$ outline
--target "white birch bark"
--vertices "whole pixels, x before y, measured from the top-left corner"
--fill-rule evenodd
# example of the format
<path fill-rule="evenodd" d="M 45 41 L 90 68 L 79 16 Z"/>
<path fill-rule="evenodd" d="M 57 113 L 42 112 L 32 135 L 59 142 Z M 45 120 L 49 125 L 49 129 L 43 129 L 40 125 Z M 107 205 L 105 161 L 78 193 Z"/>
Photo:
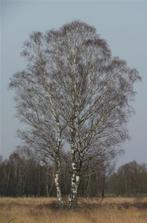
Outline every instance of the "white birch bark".
<path fill-rule="evenodd" d="M 77 175 L 75 167 L 75 163 L 72 163 L 73 169 L 72 167 L 73 171 L 71 179 L 71 195 L 69 201 L 70 208 L 71 207 L 76 207 L 77 205 L 77 200 L 78 188 L 80 180 L 80 176 Z"/>
<path fill-rule="evenodd" d="M 63 206 L 63 202 L 61 190 L 60 186 L 59 177 L 60 175 L 58 171 L 55 173 L 55 180 L 54 178 L 55 182 L 56 190 L 58 203 L 60 208 L 61 207 Z"/>
<path fill-rule="evenodd" d="M 71 194 L 69 198 L 69 206 L 70 208 L 78 206 L 77 205 L 77 200 L 78 188 L 80 180 L 80 178 L 76 160 L 76 155 L 78 148 L 78 140 L 77 142 L 78 136 L 78 108 L 78 104 L 76 104 L 75 112 L 75 116 L 73 120 L 73 128 L 71 132 L 71 149 L 72 163 L 71 167 L 72 167 L 71 186 Z"/>

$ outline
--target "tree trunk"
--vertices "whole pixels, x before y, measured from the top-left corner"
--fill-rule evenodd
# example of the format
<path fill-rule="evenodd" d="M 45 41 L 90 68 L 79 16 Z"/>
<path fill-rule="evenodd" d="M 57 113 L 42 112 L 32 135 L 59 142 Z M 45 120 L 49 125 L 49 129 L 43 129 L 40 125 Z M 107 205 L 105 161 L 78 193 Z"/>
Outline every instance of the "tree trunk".
<path fill-rule="evenodd" d="M 77 200 L 78 188 L 80 180 L 80 177 L 75 173 L 73 173 L 71 179 L 71 195 L 69 201 L 69 207 L 72 208 L 76 207 L 77 205 Z"/>
<path fill-rule="evenodd" d="M 62 197 L 61 190 L 59 182 L 59 173 L 56 173 L 55 176 L 55 184 L 56 188 L 57 198 L 59 206 L 60 207 L 64 206 L 63 205 L 63 201 Z"/>
<path fill-rule="evenodd" d="M 78 190 L 80 179 L 80 171 L 77 165 L 76 154 L 77 156 L 78 148 L 79 144 L 78 139 L 79 123 L 78 125 L 79 108 L 78 106 L 79 104 L 76 97 L 75 101 L 74 114 L 74 116 L 72 120 L 71 138 L 71 146 L 72 164 L 72 168 L 71 185 L 71 193 L 69 197 L 69 207 L 71 208 L 75 208 L 77 205 L 77 196 Z M 76 93 L 76 88 L 75 91 Z"/>
<path fill-rule="evenodd" d="M 77 205 L 77 198 L 78 188 L 80 180 L 80 177 L 78 173 L 77 174 L 77 169 L 75 157 L 75 151 L 73 146 L 72 151 L 72 169 L 71 184 L 71 193 L 69 197 L 69 207 L 71 208 L 75 208 Z"/>
<path fill-rule="evenodd" d="M 105 193 L 105 175 L 103 175 L 102 183 L 102 187 L 101 194 L 102 199 L 104 199 Z"/>
<path fill-rule="evenodd" d="M 60 182 L 59 177 L 60 179 L 60 167 L 61 169 L 60 165 L 60 161 L 59 160 L 56 164 L 55 178 L 54 179 L 56 188 L 56 192 L 57 196 L 58 204 L 60 208 L 63 207 L 63 200 L 61 191 Z"/>

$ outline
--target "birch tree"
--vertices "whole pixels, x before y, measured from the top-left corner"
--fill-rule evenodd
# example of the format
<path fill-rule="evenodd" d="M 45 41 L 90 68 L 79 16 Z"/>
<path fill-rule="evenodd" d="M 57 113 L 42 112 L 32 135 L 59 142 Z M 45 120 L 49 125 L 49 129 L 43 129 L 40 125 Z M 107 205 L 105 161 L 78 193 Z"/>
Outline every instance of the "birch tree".
<path fill-rule="evenodd" d="M 106 41 L 100 38 L 94 27 L 82 22 L 75 21 L 65 25 L 58 30 L 52 30 L 45 33 L 35 32 L 31 35 L 29 40 L 25 42 L 24 49 L 22 53 L 24 57 L 28 60 L 27 66 L 25 70 L 14 75 L 9 85 L 17 90 L 17 108 L 18 114 L 22 121 L 28 124 L 29 128 L 20 134 L 25 143 L 30 145 L 45 158 L 52 159 L 55 165 L 55 182 L 57 190 L 57 196 L 60 203 L 62 203 L 62 198 L 59 180 L 61 167 L 61 157 L 64 150 L 64 145 L 68 145 L 71 156 L 71 192 L 69 198 L 69 203 L 70 207 L 76 206 L 78 190 L 83 163 L 88 161 L 97 155 L 105 154 L 105 157 L 114 157 L 117 153 L 118 145 L 128 138 L 128 133 L 126 128 L 126 124 L 132 111 L 130 103 L 135 94 L 134 88 L 134 84 L 140 77 L 136 69 L 131 69 L 124 60 L 112 56 L 111 51 Z"/>
<path fill-rule="evenodd" d="M 20 130 L 18 132 L 19 137 L 23 140 L 25 146 L 35 149 L 35 150 L 45 162 L 49 159 L 54 163 L 55 171 L 55 183 L 57 192 L 57 196 L 60 207 L 63 203 L 60 185 L 60 179 L 61 159 L 62 151 L 63 131 L 65 127 L 64 123 L 60 117 L 60 110 L 58 109 L 58 105 L 60 98 L 56 95 L 56 91 L 53 87 L 52 78 L 49 72 L 51 72 L 51 68 L 47 70 L 47 63 L 46 65 L 47 58 L 44 57 L 44 53 L 43 48 L 45 43 L 43 41 L 43 36 L 40 32 L 36 32 L 31 35 L 29 40 L 25 42 L 24 47 L 22 54 L 28 61 L 27 68 L 21 72 L 16 73 L 13 77 L 10 83 L 10 87 L 16 89 L 17 113 L 21 121 L 28 125 L 24 131 Z"/>
<path fill-rule="evenodd" d="M 127 122 L 132 110 L 130 103 L 135 94 L 134 87 L 134 82 L 140 78 L 137 70 L 129 68 L 125 61 L 111 55 L 110 49 L 107 43 L 97 35 L 95 28 L 80 22 L 74 22 L 64 26 L 58 31 L 53 33 L 53 37 L 56 42 L 56 47 L 58 44 L 58 52 L 55 61 L 62 65 L 59 69 L 60 76 L 63 74 L 62 80 L 72 108 L 71 110 L 66 110 L 67 114 L 65 118 L 67 123 L 67 129 L 71 152 L 72 168 L 71 185 L 70 206 L 75 206 L 77 202 L 77 194 L 83 162 L 88 160 L 98 154 L 105 154 L 105 157 L 115 157 L 119 145 L 128 138 L 128 133 L 126 127 Z"/>

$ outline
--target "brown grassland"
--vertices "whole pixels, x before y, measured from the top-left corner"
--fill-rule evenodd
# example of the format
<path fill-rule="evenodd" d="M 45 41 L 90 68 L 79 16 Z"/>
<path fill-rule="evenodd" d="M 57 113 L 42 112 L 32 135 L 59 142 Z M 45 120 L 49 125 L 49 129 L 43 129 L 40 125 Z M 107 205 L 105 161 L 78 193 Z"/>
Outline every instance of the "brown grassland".
<path fill-rule="evenodd" d="M 106 198 L 102 200 L 98 198 L 89 199 L 81 198 L 79 204 L 79 208 L 75 210 L 58 210 L 55 205 L 55 198 L 0 198 L 0 223 L 147 223 L 147 198 Z"/>

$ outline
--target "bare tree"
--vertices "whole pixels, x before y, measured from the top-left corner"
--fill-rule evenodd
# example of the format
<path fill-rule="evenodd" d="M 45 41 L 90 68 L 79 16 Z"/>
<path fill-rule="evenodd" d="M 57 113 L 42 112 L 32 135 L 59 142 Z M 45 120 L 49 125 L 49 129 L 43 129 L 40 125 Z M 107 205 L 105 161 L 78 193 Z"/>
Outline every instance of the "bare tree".
<path fill-rule="evenodd" d="M 63 135 L 64 123 L 60 117 L 60 111 L 57 106 L 60 99 L 56 96 L 56 91 L 52 87 L 51 73 L 51 68 L 47 70 L 47 58 L 44 58 L 44 52 L 42 48 L 44 47 L 43 36 L 40 32 L 31 34 L 29 41 L 25 42 L 24 49 L 22 53 L 28 60 L 28 64 L 26 69 L 24 71 L 16 73 L 10 83 L 10 87 L 17 90 L 16 102 L 17 100 L 17 113 L 21 120 L 22 121 L 27 124 L 27 130 L 19 131 L 19 135 L 24 142 L 26 146 L 35 149 L 41 157 L 45 162 L 50 159 L 54 162 L 55 170 L 55 183 L 57 192 L 57 196 L 60 206 L 63 202 L 61 193 L 59 177 L 60 177 L 61 155 Z"/>
<path fill-rule="evenodd" d="M 117 58 L 113 58 L 110 50 L 106 42 L 97 35 L 96 29 L 83 22 L 76 21 L 66 25 L 56 31 L 52 30 L 44 34 L 37 31 L 31 35 L 29 41 L 25 42 L 24 49 L 22 54 L 29 60 L 25 70 L 14 75 L 9 85 L 17 90 L 17 108 L 18 114 L 22 121 L 28 124 L 29 128 L 20 134 L 25 143 L 33 148 L 41 154 L 46 159 L 52 159 L 55 165 L 55 181 L 59 203 L 62 204 L 62 198 L 59 180 L 61 167 L 61 157 L 64 149 L 64 145 L 68 143 L 71 154 L 72 167 L 71 182 L 71 193 L 69 197 L 69 202 L 71 207 L 77 205 L 77 195 L 83 163 L 95 156 L 99 154 L 109 154 L 109 158 L 116 156 L 118 145 L 129 137 L 125 125 L 132 110 L 130 103 L 135 93 L 133 85 L 136 80 L 141 79 L 137 71 L 128 67 L 126 62 Z"/>
<path fill-rule="evenodd" d="M 64 26 L 58 31 L 53 33 L 52 39 L 53 38 L 58 51 L 54 60 L 59 70 L 59 76 L 62 76 L 63 88 L 70 101 L 72 109 L 66 111 L 66 117 L 67 127 L 71 151 L 72 167 L 71 188 L 70 205 L 72 206 L 76 205 L 77 193 L 80 180 L 80 176 L 81 170 L 84 160 L 90 157 L 93 157 L 97 154 L 104 154 L 108 154 L 114 157 L 118 153 L 116 149 L 120 143 L 128 138 L 128 133 L 125 125 L 132 110 L 130 103 L 135 93 L 133 87 L 135 81 L 140 78 L 136 69 L 132 69 L 127 66 L 126 62 L 117 58 L 113 58 L 107 43 L 98 36 L 94 28 L 84 23 L 78 22 L 74 22 Z M 58 83 L 55 88 L 58 89 Z"/>

